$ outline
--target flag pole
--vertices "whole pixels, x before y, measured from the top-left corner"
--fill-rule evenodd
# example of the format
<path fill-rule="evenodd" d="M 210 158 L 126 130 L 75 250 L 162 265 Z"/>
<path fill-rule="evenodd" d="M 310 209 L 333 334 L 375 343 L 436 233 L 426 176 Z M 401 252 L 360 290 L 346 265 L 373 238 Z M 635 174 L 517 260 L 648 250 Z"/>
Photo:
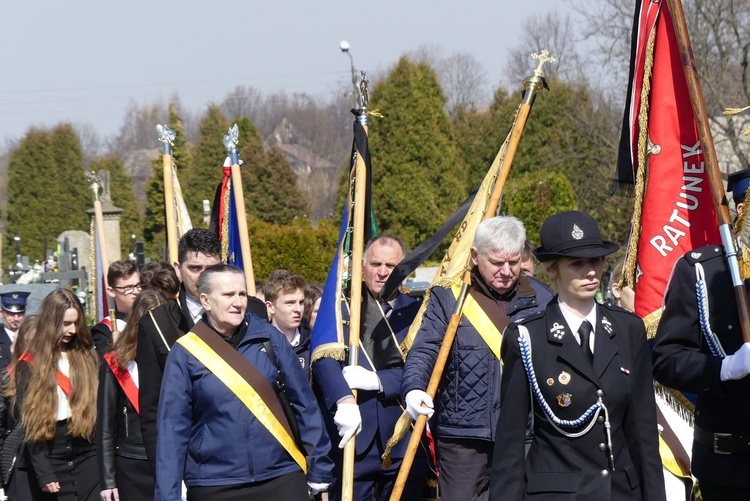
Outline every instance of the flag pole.
<path fill-rule="evenodd" d="M 224 146 L 226 147 L 231 164 L 231 173 L 232 193 L 234 198 L 237 215 L 237 221 L 243 265 L 247 291 L 250 296 L 255 296 L 256 291 L 251 253 L 247 223 L 247 219 L 241 174 L 238 156 L 237 147 L 239 132 L 237 124 L 234 124 L 224 137 Z"/>
<path fill-rule="evenodd" d="M 94 313 L 98 312 L 101 305 L 103 314 L 107 315 L 103 305 L 98 304 L 103 295 L 107 293 L 106 288 L 109 284 L 107 284 L 107 272 L 106 267 L 110 265 L 107 256 L 107 247 L 104 238 L 104 214 L 102 210 L 102 203 L 99 199 L 99 189 L 104 185 L 100 176 L 94 172 L 88 171 L 85 178 L 89 180 L 91 190 L 94 194 L 94 236 L 97 244 L 94 248 L 99 247 L 99 261 L 101 261 L 103 270 L 101 270 L 105 289 L 101 293 L 94 296 L 97 304 L 94 305 Z M 94 273 L 94 281 L 97 287 L 103 287 L 96 277 L 97 273 Z M 96 255 L 93 263 L 97 263 Z"/>
<path fill-rule="evenodd" d="M 750 342 L 750 304 L 745 286 L 740 273 L 735 242 L 732 233 L 732 224 L 720 171 L 701 87 L 682 5 L 681 0 L 667 0 L 667 5 L 671 15 L 692 106 L 703 152 L 714 205 L 719 225 L 719 229 L 732 281 L 742 332 L 743 342 Z"/>
<path fill-rule="evenodd" d="M 557 60 L 549 55 L 549 51 L 545 50 L 531 57 L 540 60 L 533 76 L 526 79 L 524 83 L 525 90 L 523 100 L 518 110 L 507 141 L 507 149 L 490 197 L 481 219 L 485 220 L 495 216 L 513 160 L 532 106 L 538 91 L 547 86 L 542 76 L 542 66 L 548 62 L 553 63 Z M 460 291 L 450 318 L 426 391 L 431 398 L 435 398 L 456 334 L 466 297 L 471 285 L 471 269 L 469 257 L 467 258 Z M 400 500 L 428 419 L 426 415 L 419 415 L 414 424 L 409 442 L 390 496 L 389 501 L 396 501 Z"/>
<path fill-rule="evenodd" d="M 356 151 L 354 182 L 352 229 L 352 242 L 350 296 L 349 351 L 349 366 L 357 366 L 360 342 L 362 298 L 364 240 L 366 215 L 367 169 L 365 159 L 360 151 Z M 356 452 L 356 433 L 344 446 L 342 474 L 342 501 L 354 501 L 353 490 L 354 468 Z M 363 71 L 359 87 L 360 92 L 357 119 L 363 127 L 366 135 L 369 129 L 367 79 Z M 353 389 L 352 393 L 356 401 L 357 391 Z"/>
<path fill-rule="evenodd" d="M 164 194 L 167 246 L 168 250 L 168 257 L 170 264 L 174 264 L 178 262 L 178 247 L 174 197 L 174 193 L 172 179 L 172 148 L 176 134 L 172 129 L 165 125 L 157 125 L 156 128 L 159 141 L 163 143 L 162 149 Z"/>

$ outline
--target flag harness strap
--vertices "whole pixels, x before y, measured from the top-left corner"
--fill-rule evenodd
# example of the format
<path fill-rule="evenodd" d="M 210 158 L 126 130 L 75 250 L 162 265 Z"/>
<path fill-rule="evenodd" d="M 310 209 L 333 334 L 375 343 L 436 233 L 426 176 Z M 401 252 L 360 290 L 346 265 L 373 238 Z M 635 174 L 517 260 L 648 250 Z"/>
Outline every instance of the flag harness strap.
<path fill-rule="evenodd" d="M 726 353 L 720 341 L 711 328 L 709 320 L 709 313 L 708 296 L 705 279 L 704 269 L 700 263 L 695 263 L 696 277 L 696 291 L 698 303 L 698 307 L 701 329 L 707 342 L 709 348 L 713 356 L 722 359 L 726 357 Z"/>
<path fill-rule="evenodd" d="M 531 339 L 528 330 L 525 326 L 518 325 L 519 335 L 518 339 L 522 362 L 528 379 L 531 393 L 548 419 L 553 428 L 567 438 L 576 438 L 587 434 L 596 423 L 598 417 L 603 410 L 604 414 L 604 424 L 606 432 L 611 467 L 614 472 L 614 462 L 611 435 L 611 426 L 607 409 L 602 399 L 603 394 L 597 394 L 597 402 L 591 405 L 579 418 L 572 420 L 563 420 L 556 415 L 543 396 L 537 380 L 532 361 Z M 562 428 L 576 428 L 584 425 L 588 421 L 585 428 L 577 432 L 566 431 Z M 532 411 L 532 429 L 533 425 L 534 414 Z"/>

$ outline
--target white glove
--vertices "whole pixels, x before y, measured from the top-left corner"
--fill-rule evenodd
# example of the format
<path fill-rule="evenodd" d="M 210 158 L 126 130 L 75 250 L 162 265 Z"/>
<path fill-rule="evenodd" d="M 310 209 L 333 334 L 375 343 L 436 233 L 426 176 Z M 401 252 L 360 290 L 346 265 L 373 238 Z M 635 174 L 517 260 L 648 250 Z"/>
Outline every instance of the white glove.
<path fill-rule="evenodd" d="M 375 372 L 368 370 L 361 366 L 356 365 L 354 366 L 347 366 L 343 368 L 343 375 L 347 383 L 351 389 L 356 389 L 372 391 L 382 391 L 381 384 L 378 376 Z"/>
<path fill-rule="evenodd" d="M 334 418 L 334 422 L 337 427 L 339 436 L 343 437 L 338 446 L 341 450 L 353 435 L 360 433 L 362 426 L 362 422 L 360 412 L 357 404 L 353 403 L 339 403 Z"/>
<path fill-rule="evenodd" d="M 307 484 L 313 495 L 326 491 L 329 488 L 330 484 L 328 483 L 319 483 L 309 482 L 308 480 Z"/>
<path fill-rule="evenodd" d="M 119 501 L 119 497 L 118 488 L 112 489 L 105 489 L 100 491 L 100 499 L 103 501 Z"/>
<path fill-rule="evenodd" d="M 429 419 L 434 414 L 434 406 L 433 399 L 424 391 L 416 389 L 408 392 L 405 397 L 406 411 L 415 421 L 419 415 L 427 415 Z"/>
<path fill-rule="evenodd" d="M 732 355 L 726 356 L 722 361 L 720 375 L 721 381 L 735 380 L 740 379 L 750 374 L 750 342 L 746 342 Z"/>

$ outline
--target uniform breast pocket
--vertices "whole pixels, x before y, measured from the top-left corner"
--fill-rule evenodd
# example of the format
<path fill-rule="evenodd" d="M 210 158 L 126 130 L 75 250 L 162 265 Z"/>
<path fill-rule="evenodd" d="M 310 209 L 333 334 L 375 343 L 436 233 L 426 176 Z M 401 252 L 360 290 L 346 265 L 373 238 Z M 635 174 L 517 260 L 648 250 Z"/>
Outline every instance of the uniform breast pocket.
<path fill-rule="evenodd" d="M 527 485 L 527 494 L 532 495 L 556 493 L 554 494 L 574 493 L 578 491 L 581 481 L 581 472 L 532 472 L 528 474 Z M 557 497 L 554 499 L 565 499 Z"/>

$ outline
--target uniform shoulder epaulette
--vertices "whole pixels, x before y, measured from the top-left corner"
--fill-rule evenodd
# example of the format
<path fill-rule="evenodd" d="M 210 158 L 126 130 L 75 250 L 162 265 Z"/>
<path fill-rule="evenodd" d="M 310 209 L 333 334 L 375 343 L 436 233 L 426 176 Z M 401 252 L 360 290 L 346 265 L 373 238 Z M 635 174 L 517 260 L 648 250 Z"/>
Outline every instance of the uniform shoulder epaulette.
<path fill-rule="evenodd" d="M 691 265 L 699 262 L 703 262 L 717 258 L 723 258 L 724 254 L 721 246 L 713 245 L 709 245 L 689 251 L 684 256 L 685 260 Z"/>
<path fill-rule="evenodd" d="M 625 309 L 613 303 L 609 302 L 604 302 L 606 303 L 602 303 L 602 306 L 609 311 L 628 315 L 640 319 L 640 317 L 633 312 Z"/>
<path fill-rule="evenodd" d="M 544 316 L 545 311 L 543 309 L 542 311 L 536 312 L 530 315 L 520 319 L 514 320 L 513 323 L 519 325 L 528 323 L 541 318 Z"/>

